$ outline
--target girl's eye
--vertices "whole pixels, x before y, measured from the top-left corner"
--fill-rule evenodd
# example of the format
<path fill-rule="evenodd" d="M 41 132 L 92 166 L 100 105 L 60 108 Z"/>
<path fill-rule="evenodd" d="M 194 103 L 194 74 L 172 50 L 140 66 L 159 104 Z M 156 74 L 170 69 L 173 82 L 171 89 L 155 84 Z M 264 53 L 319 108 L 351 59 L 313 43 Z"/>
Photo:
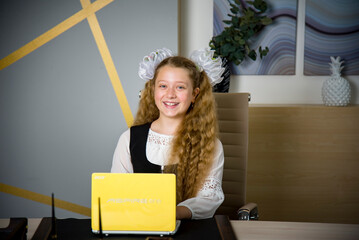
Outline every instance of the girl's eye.
<path fill-rule="evenodd" d="M 183 90 L 181 89 L 185 89 L 185 87 L 183 86 L 178 86 L 178 89 Z"/>
<path fill-rule="evenodd" d="M 162 84 L 161 84 L 160 83 L 159 88 L 165 88 L 167 86 Z"/>

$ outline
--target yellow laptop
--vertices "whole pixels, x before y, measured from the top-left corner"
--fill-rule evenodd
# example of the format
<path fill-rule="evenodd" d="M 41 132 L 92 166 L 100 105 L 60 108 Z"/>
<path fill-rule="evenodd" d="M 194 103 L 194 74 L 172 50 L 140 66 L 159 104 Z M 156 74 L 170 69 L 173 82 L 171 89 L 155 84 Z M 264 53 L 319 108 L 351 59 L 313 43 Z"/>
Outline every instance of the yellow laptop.
<path fill-rule="evenodd" d="M 176 180 L 174 174 L 166 174 L 114 173 L 92 173 L 92 180 L 91 219 L 92 232 L 96 233 L 100 233 L 100 226 L 103 234 L 128 234 L 167 235 L 174 234 L 179 227 L 180 221 L 176 221 Z"/>

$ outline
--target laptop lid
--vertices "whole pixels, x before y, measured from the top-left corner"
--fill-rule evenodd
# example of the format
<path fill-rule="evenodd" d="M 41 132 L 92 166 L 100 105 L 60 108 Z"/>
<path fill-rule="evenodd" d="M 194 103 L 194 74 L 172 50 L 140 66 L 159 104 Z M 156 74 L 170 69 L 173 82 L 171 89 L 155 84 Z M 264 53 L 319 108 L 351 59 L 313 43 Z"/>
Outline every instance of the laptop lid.
<path fill-rule="evenodd" d="M 102 232 L 106 234 L 113 233 L 119 234 L 123 233 L 128 234 L 170 234 L 176 230 L 176 180 L 174 174 L 166 174 L 114 173 L 92 173 L 91 221 L 92 231 L 96 233 L 100 232 L 99 215 L 99 203 L 98 199 L 100 199 L 101 222 Z"/>

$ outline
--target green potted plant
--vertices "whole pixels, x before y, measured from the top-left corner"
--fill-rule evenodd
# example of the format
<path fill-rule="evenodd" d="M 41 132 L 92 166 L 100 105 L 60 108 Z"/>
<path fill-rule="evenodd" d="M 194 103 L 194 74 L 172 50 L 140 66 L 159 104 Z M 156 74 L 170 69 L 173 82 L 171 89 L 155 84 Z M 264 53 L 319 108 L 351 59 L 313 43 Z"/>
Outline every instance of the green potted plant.
<path fill-rule="evenodd" d="M 214 51 L 214 58 L 219 56 L 237 65 L 238 65 L 248 57 L 255 61 L 257 58 L 257 51 L 251 47 L 251 43 L 252 37 L 259 33 L 264 27 L 272 23 L 272 19 L 264 15 L 267 9 L 267 3 L 263 0 L 246 1 L 247 5 L 240 0 L 234 0 L 234 2 L 229 0 L 231 14 L 227 15 L 232 18 L 229 20 L 224 20 L 223 22 L 228 25 L 220 34 L 212 38 L 209 44 L 210 48 Z M 258 51 L 262 59 L 269 51 L 268 47 L 262 48 L 260 45 Z"/>

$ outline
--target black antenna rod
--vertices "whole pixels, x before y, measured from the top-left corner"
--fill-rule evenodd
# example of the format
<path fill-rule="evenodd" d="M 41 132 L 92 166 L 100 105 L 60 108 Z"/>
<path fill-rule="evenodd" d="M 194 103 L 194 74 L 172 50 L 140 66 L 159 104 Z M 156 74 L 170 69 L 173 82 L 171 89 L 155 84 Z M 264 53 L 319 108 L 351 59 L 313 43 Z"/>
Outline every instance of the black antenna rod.
<path fill-rule="evenodd" d="M 101 210 L 101 207 L 100 196 L 98 199 L 99 216 L 99 231 L 100 237 L 102 240 L 103 236 L 102 227 Z"/>
<path fill-rule="evenodd" d="M 53 239 L 57 239 L 57 233 L 56 224 L 55 209 L 54 197 L 54 193 L 52 193 L 52 220 L 51 233 L 51 237 L 49 238 Z"/>

